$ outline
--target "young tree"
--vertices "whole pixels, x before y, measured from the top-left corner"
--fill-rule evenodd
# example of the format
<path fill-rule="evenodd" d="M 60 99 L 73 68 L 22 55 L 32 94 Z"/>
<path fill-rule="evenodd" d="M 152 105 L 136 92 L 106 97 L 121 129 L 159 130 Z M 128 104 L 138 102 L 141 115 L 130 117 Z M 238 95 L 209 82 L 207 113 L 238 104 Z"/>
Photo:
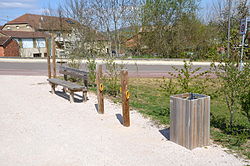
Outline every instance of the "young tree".
<path fill-rule="evenodd" d="M 241 0 L 239 1 L 233 1 L 232 5 L 229 1 L 218 1 L 215 7 L 215 13 L 219 16 L 213 20 L 214 24 L 216 25 L 221 36 L 218 37 L 218 46 L 225 47 L 229 42 L 229 46 L 230 52 L 228 49 L 229 56 L 221 58 L 218 66 L 213 65 L 214 70 L 219 79 L 220 83 L 220 89 L 224 98 L 226 102 L 227 107 L 230 114 L 230 120 L 229 118 L 231 132 L 233 131 L 234 123 L 234 117 L 236 112 L 242 110 L 246 116 L 249 116 L 248 106 L 244 104 L 248 101 L 247 96 L 249 92 L 250 86 L 250 77 L 249 79 L 250 69 L 249 62 L 246 62 L 243 70 L 239 70 L 238 65 L 239 67 L 239 51 L 238 47 L 242 38 L 239 34 L 239 23 L 241 19 L 249 15 L 248 0 Z M 229 26 L 228 21 L 230 16 L 231 24 L 229 29 L 231 34 L 229 40 L 227 38 L 227 30 Z M 231 12 L 227 12 L 230 10 L 230 4 L 231 6 Z"/>

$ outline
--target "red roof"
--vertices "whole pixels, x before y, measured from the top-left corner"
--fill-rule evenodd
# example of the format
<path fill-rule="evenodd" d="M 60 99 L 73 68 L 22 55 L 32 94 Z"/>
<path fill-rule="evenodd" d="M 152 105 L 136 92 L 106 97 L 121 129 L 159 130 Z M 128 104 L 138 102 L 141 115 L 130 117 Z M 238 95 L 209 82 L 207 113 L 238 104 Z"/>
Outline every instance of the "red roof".
<path fill-rule="evenodd" d="M 6 46 L 6 43 L 7 45 L 10 40 L 12 38 L 8 36 L 5 37 L 4 35 L 4 37 L 0 37 L 0 46 Z"/>
<path fill-rule="evenodd" d="M 42 32 L 34 32 L 18 31 L 6 31 L 0 30 L 0 33 L 4 34 L 4 35 L 13 37 L 14 38 L 44 38 L 49 37 L 49 35 Z"/>
<path fill-rule="evenodd" d="M 39 15 L 31 14 L 25 14 L 13 20 L 6 23 L 5 25 L 12 24 L 28 24 L 34 28 L 36 30 L 45 30 L 43 31 L 50 30 L 62 30 L 66 31 L 71 30 L 72 26 L 73 25 L 78 23 L 78 22 L 69 18 L 58 17 L 52 16 Z"/>

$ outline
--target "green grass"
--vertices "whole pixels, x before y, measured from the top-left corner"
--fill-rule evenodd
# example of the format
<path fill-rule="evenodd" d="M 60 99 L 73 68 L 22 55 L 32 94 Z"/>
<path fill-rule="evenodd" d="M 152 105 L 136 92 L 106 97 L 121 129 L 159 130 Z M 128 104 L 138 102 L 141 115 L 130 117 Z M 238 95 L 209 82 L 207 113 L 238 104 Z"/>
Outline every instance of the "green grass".
<path fill-rule="evenodd" d="M 237 153 L 250 159 L 250 150 L 249 132 L 241 132 L 250 128 L 250 124 L 246 117 L 245 117 L 239 113 L 235 114 L 234 126 L 235 126 L 234 132 L 228 131 L 229 121 L 229 113 L 227 110 L 225 102 L 222 97 L 215 93 L 216 87 L 212 84 L 207 83 L 208 86 L 206 90 L 205 94 L 211 95 L 211 136 L 212 140 L 217 143 L 222 145 Z M 135 109 L 139 111 L 139 112 L 155 121 L 156 123 L 166 125 L 164 126 L 168 127 L 170 122 L 169 109 L 170 97 L 162 90 L 161 86 L 163 83 L 163 79 L 159 78 L 130 78 L 129 81 L 129 90 L 131 94 L 130 101 L 130 106 Z M 111 97 L 114 102 L 120 102 L 121 100 L 119 95 L 115 97 Z M 106 89 L 106 95 L 109 90 Z M 95 90 L 95 88 L 92 89 Z"/>

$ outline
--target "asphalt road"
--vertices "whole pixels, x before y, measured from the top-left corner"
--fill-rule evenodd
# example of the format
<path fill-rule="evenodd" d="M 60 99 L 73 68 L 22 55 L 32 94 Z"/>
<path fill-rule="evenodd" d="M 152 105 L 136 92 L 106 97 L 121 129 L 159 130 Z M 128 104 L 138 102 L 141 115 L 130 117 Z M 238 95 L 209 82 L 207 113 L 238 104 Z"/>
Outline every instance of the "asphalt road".
<path fill-rule="evenodd" d="M 38 62 L 33 63 L 29 62 L 30 63 L 20 62 L 0 62 L 0 75 L 33 75 L 31 76 L 40 75 L 47 75 L 47 63 L 43 62 L 37 63 Z M 159 65 L 155 64 L 151 65 L 145 65 L 141 64 L 136 66 L 136 65 L 129 64 L 124 66 L 127 68 L 131 77 L 156 77 L 169 76 L 168 72 L 174 72 L 172 65 L 163 65 L 159 64 Z M 195 65 L 194 68 L 201 67 L 201 68 L 200 72 L 205 71 L 209 69 L 209 65 Z M 85 70 L 86 70 L 86 64 L 82 64 L 81 68 Z M 180 65 L 175 65 L 175 67 L 179 68 L 183 67 Z M 57 69 L 60 65 L 61 64 L 57 64 Z M 104 71 L 106 71 L 105 67 L 104 66 Z"/>

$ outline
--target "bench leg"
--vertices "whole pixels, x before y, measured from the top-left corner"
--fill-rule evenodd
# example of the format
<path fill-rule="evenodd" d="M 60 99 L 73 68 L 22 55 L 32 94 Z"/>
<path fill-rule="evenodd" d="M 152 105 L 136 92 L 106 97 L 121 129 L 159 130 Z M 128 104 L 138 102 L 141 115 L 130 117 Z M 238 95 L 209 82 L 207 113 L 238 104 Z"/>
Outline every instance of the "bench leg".
<path fill-rule="evenodd" d="M 73 103 L 74 101 L 74 92 L 70 91 L 70 102 Z"/>
<path fill-rule="evenodd" d="M 55 94 L 55 84 L 51 84 L 51 93 L 54 94 Z"/>
<path fill-rule="evenodd" d="M 83 101 L 87 101 L 88 100 L 87 93 L 86 91 L 83 91 Z"/>

